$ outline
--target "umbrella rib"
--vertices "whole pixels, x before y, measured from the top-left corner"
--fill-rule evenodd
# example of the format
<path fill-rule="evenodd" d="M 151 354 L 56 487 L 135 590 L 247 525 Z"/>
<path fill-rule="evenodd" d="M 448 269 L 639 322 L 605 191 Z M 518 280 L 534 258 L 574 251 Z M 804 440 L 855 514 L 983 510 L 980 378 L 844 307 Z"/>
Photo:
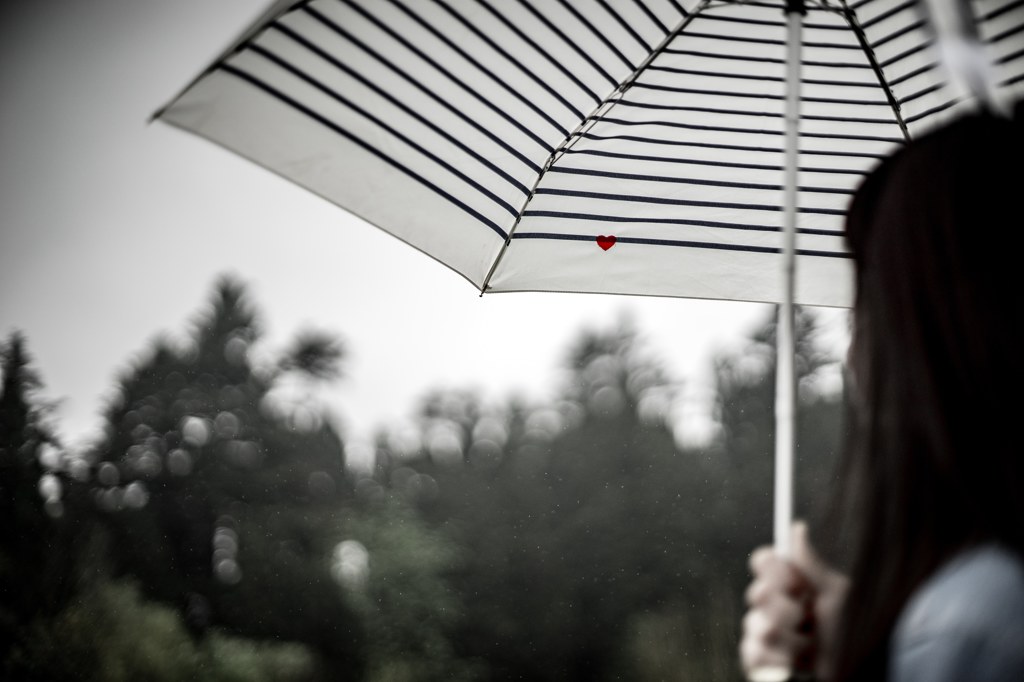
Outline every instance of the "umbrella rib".
<path fill-rule="evenodd" d="M 645 59 L 640 65 L 635 67 L 632 73 L 625 79 L 602 101 L 598 105 L 589 116 L 582 120 L 574 131 L 551 153 L 544 166 L 538 174 L 532 187 L 512 225 L 507 234 L 506 238 L 480 287 L 481 295 L 487 291 L 491 279 L 507 251 L 516 230 L 520 224 L 527 208 L 538 191 L 539 184 L 553 164 L 596 122 L 602 112 L 613 106 L 615 97 L 619 96 L 631 86 L 639 76 L 667 47 L 674 38 L 706 7 L 710 4 L 711 0 L 702 0 L 697 8 L 690 14 L 683 14 L 682 18 L 673 30 L 664 37 L 662 41 Z M 591 26 L 564 0 L 559 0 L 563 5 L 588 26 Z M 485 0 L 479 0 L 486 6 Z"/>
<path fill-rule="evenodd" d="M 878 61 L 873 48 L 868 41 L 863 29 L 860 25 L 854 9 L 847 5 L 846 0 L 839 0 L 844 10 L 843 15 L 857 38 L 863 52 L 875 74 L 884 93 L 898 125 L 906 140 L 911 139 L 907 125 L 902 116 L 900 105 L 891 88 Z M 856 5 L 861 6 L 863 2 Z"/>

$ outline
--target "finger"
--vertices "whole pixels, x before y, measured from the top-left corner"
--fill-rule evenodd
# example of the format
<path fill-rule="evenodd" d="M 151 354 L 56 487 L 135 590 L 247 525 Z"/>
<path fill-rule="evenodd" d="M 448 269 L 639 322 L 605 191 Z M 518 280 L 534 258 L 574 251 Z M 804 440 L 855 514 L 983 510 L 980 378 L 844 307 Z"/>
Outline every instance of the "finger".
<path fill-rule="evenodd" d="M 778 648 L 767 646 L 761 641 L 744 638 L 740 643 L 740 658 L 743 669 L 747 672 L 757 668 L 772 666 L 784 668 L 792 668 L 791 654 Z"/>
<path fill-rule="evenodd" d="M 761 605 L 768 599 L 776 595 L 800 602 L 808 602 L 813 599 L 815 591 L 809 580 L 807 580 L 799 570 L 781 561 L 778 565 L 771 565 L 765 568 L 760 575 L 751 582 L 744 594 L 745 601 L 748 606 L 755 607 Z"/>
<path fill-rule="evenodd" d="M 745 669 L 766 665 L 780 665 L 791 667 L 798 664 L 805 665 L 812 654 L 812 638 L 791 630 L 778 630 L 770 617 L 759 611 L 751 611 L 743 619 L 743 635 L 740 646 L 741 659 Z"/>
<path fill-rule="evenodd" d="M 807 621 L 811 618 L 811 608 L 810 603 L 804 600 L 795 600 L 782 595 L 772 595 L 757 610 L 763 612 L 770 622 L 774 631 L 779 632 L 797 632 L 805 630 Z"/>
<path fill-rule="evenodd" d="M 809 637 L 811 629 L 805 627 L 809 619 L 808 609 L 802 605 L 788 600 L 775 600 L 762 607 L 751 609 L 744 616 L 742 623 L 743 636 L 763 641 L 768 644 L 791 641 L 796 638 Z"/>
<path fill-rule="evenodd" d="M 748 562 L 750 570 L 753 575 L 757 575 L 763 570 L 765 566 L 777 559 L 774 549 L 769 546 L 763 546 L 753 551 Z"/>
<path fill-rule="evenodd" d="M 793 523 L 792 532 L 792 561 L 813 583 L 817 584 L 821 582 L 828 570 L 827 564 L 820 558 L 810 542 L 809 529 L 806 523 L 801 521 Z"/>
<path fill-rule="evenodd" d="M 757 572 L 754 579 L 745 594 L 748 605 L 757 605 L 770 593 L 778 593 L 785 594 L 797 599 L 808 599 L 813 591 L 813 585 L 800 570 L 785 560 L 772 555 L 764 559 L 759 559 Z"/>

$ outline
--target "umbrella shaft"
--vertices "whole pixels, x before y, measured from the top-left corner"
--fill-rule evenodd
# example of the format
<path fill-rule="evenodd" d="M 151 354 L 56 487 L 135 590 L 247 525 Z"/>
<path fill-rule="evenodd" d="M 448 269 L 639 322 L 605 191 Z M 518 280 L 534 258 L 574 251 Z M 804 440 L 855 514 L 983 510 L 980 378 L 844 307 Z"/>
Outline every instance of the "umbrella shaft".
<path fill-rule="evenodd" d="M 790 552 L 790 530 L 793 514 L 793 464 L 795 441 L 795 409 L 796 397 L 794 325 L 795 261 L 799 107 L 800 101 L 800 69 L 803 14 L 798 11 L 789 11 L 787 15 L 788 30 L 787 59 L 787 94 L 785 116 L 786 131 L 785 138 L 784 226 L 783 239 L 783 299 L 780 305 L 777 327 L 776 434 L 774 509 L 774 541 L 777 551 L 787 556 Z"/>

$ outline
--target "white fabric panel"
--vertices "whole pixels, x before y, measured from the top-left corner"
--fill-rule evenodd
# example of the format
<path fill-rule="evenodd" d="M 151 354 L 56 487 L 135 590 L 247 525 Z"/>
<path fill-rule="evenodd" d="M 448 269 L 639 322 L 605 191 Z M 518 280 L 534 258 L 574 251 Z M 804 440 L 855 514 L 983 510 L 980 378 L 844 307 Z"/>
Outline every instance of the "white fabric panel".
<path fill-rule="evenodd" d="M 420 184 L 408 182 L 403 174 L 340 136 L 329 134 L 314 122 L 296 119 L 294 110 L 226 74 L 212 73 L 193 87 L 162 115 L 163 120 L 208 138 L 295 181 L 328 200 L 345 207 L 352 213 L 379 226 L 457 271 L 478 287 L 504 241 L 501 237 Z M 441 220 L 447 229 L 434 229 Z"/>
<path fill-rule="evenodd" d="M 618 243 L 605 252 L 593 241 L 559 241 L 560 249 L 552 248 L 541 239 L 515 239 L 503 263 L 509 263 L 490 281 L 495 292 L 528 291 L 550 291 L 608 293 L 632 292 L 649 295 L 768 302 L 778 301 L 781 296 L 781 280 L 777 272 L 777 257 L 767 254 Z M 815 257 L 797 257 L 797 299 L 809 305 L 846 306 L 852 298 L 850 260 Z"/>

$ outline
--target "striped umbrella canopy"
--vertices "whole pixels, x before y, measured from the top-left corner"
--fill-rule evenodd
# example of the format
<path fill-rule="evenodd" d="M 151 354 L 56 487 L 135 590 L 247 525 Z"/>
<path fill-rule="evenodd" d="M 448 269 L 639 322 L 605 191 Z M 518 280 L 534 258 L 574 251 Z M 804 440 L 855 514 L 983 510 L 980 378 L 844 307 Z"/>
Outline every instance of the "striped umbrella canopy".
<path fill-rule="evenodd" d="M 982 90 L 992 106 L 1024 95 L 1024 0 L 954 1 L 942 22 L 932 22 L 916 0 L 806 0 L 807 4 L 769 0 L 278 0 L 157 117 L 214 141 L 329 200 L 449 266 L 483 292 L 528 291 L 595 292 L 780 302 L 777 448 L 776 536 L 784 551 L 790 510 L 793 393 L 791 303 L 848 306 L 852 296 L 851 266 L 842 236 L 842 217 L 854 189 L 873 164 L 907 140 L 972 105 L 969 93 Z M 964 79 L 948 78 L 940 53 L 958 56 Z M 953 36 L 936 49 L 936 34 Z"/>
<path fill-rule="evenodd" d="M 485 292 L 536 290 L 641 294 L 775 302 L 783 300 L 779 256 L 782 247 L 786 25 L 781 1 L 637 0 L 284 0 L 276 3 L 222 56 L 157 116 L 219 143 L 326 198 L 444 263 Z M 966 93 L 944 75 L 922 7 L 912 0 L 809 3 L 803 25 L 796 230 L 797 303 L 847 306 L 852 282 L 841 232 L 844 208 L 865 171 L 896 146 L 954 113 Z M 971 4 L 1003 92 L 1024 94 L 1024 4 L 1019 0 L 979 0 Z"/>

